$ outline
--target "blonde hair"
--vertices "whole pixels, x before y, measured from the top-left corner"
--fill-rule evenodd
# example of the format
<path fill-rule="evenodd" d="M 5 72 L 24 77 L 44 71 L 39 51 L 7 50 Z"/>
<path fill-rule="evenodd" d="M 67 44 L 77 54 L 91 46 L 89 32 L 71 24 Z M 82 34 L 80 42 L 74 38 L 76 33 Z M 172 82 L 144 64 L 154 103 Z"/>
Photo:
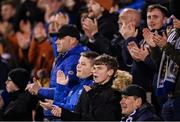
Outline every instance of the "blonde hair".
<path fill-rule="evenodd" d="M 132 76 L 129 72 L 120 70 L 117 70 L 116 75 L 115 73 L 115 77 L 113 81 L 112 88 L 117 90 L 120 91 L 124 89 L 129 85 L 132 83 Z"/>

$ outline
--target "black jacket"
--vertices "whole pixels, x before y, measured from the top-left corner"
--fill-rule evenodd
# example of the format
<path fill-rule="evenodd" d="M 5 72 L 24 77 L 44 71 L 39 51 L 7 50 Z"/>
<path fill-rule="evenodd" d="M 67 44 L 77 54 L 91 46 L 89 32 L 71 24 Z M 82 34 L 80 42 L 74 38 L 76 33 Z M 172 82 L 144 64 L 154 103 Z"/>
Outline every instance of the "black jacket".
<path fill-rule="evenodd" d="M 117 24 L 118 16 L 115 14 L 111 14 L 104 12 L 102 17 L 101 17 L 97 20 L 98 24 L 98 31 L 94 36 L 94 38 L 95 42 L 93 43 L 87 43 L 87 45 L 90 49 L 99 53 L 100 54 L 106 53 L 107 54 L 111 54 L 111 41 L 114 37 L 113 35 L 117 33 L 118 33 L 118 22 Z"/>
<path fill-rule="evenodd" d="M 62 117 L 61 115 L 62 120 L 115 120 L 120 120 L 121 116 L 121 108 L 119 102 L 121 98 L 120 92 L 116 91 L 115 90 L 111 88 L 111 82 L 109 82 L 103 85 L 94 84 L 94 85 L 91 90 L 87 92 L 85 91 L 83 91 L 81 95 L 78 103 L 74 113 L 71 112 L 64 109 L 62 109 Z"/>
<path fill-rule="evenodd" d="M 37 102 L 37 99 L 33 99 L 35 98 L 29 93 L 24 91 L 17 91 L 13 93 L 10 96 L 11 100 L 7 107 L 5 108 L 3 120 L 8 121 L 32 121 L 32 113 L 33 107 L 34 109 Z"/>
<path fill-rule="evenodd" d="M 9 65 L 1 60 L 1 57 L 0 60 L 0 90 L 4 89 L 5 87 L 5 82 L 7 79 L 8 73 L 10 69 Z"/>

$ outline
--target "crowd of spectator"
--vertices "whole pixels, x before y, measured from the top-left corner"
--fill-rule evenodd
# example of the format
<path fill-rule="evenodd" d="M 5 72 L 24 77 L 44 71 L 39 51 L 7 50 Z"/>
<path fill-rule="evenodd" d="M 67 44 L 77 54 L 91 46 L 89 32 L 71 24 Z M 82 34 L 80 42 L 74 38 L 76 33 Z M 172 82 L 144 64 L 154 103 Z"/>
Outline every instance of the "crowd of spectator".
<path fill-rule="evenodd" d="M 34 121 L 75 121 L 80 120 L 97 121 L 101 120 L 106 121 L 176 121 L 180 120 L 180 71 L 179 67 L 180 63 L 180 11 L 177 0 L 79 0 L 2 0 L 0 3 L 0 120 L 9 121 L 15 120 Z"/>

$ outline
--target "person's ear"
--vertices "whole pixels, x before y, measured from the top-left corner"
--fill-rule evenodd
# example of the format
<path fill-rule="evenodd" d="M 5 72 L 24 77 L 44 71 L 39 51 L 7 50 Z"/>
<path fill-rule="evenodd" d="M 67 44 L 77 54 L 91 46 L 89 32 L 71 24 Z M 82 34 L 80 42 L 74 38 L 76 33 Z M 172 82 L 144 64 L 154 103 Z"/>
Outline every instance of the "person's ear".
<path fill-rule="evenodd" d="M 140 98 L 136 98 L 136 104 L 137 108 L 140 108 L 142 104 L 142 98 L 138 97 Z"/>
<path fill-rule="evenodd" d="M 108 71 L 108 75 L 111 77 L 113 75 L 114 71 L 115 70 L 111 69 L 109 70 Z"/>
<path fill-rule="evenodd" d="M 104 12 L 106 10 L 102 7 L 101 6 L 101 11 Z"/>
<path fill-rule="evenodd" d="M 70 45 L 74 45 L 73 46 L 77 44 L 77 42 L 76 38 L 72 37 L 70 37 Z"/>

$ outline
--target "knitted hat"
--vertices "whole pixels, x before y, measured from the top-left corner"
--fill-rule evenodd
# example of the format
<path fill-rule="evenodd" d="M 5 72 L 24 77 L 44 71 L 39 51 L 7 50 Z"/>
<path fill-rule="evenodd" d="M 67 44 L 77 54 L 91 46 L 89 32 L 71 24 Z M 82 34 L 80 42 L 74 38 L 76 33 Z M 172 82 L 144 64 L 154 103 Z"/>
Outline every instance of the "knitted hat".
<path fill-rule="evenodd" d="M 10 76 L 10 78 L 13 82 L 14 83 L 18 86 L 17 87 L 23 90 L 27 87 L 26 86 L 28 83 L 30 79 L 30 75 L 27 70 L 26 70 L 22 68 L 17 68 L 12 70 L 11 70 L 8 75 L 9 78 Z"/>
<path fill-rule="evenodd" d="M 76 26 L 74 25 L 72 25 L 68 24 L 70 25 L 65 25 L 60 28 L 57 34 L 58 38 L 60 38 L 60 39 L 66 36 L 75 37 L 78 41 L 80 38 L 80 34 Z"/>
<path fill-rule="evenodd" d="M 143 103 L 146 102 L 146 93 L 145 89 L 138 85 L 132 84 L 133 85 L 129 85 L 126 89 L 122 91 L 122 95 L 130 96 L 134 96 L 139 97 L 142 99 Z"/>
<path fill-rule="evenodd" d="M 100 4 L 103 8 L 109 11 L 113 5 L 113 0 L 95 0 L 96 2 Z"/>

